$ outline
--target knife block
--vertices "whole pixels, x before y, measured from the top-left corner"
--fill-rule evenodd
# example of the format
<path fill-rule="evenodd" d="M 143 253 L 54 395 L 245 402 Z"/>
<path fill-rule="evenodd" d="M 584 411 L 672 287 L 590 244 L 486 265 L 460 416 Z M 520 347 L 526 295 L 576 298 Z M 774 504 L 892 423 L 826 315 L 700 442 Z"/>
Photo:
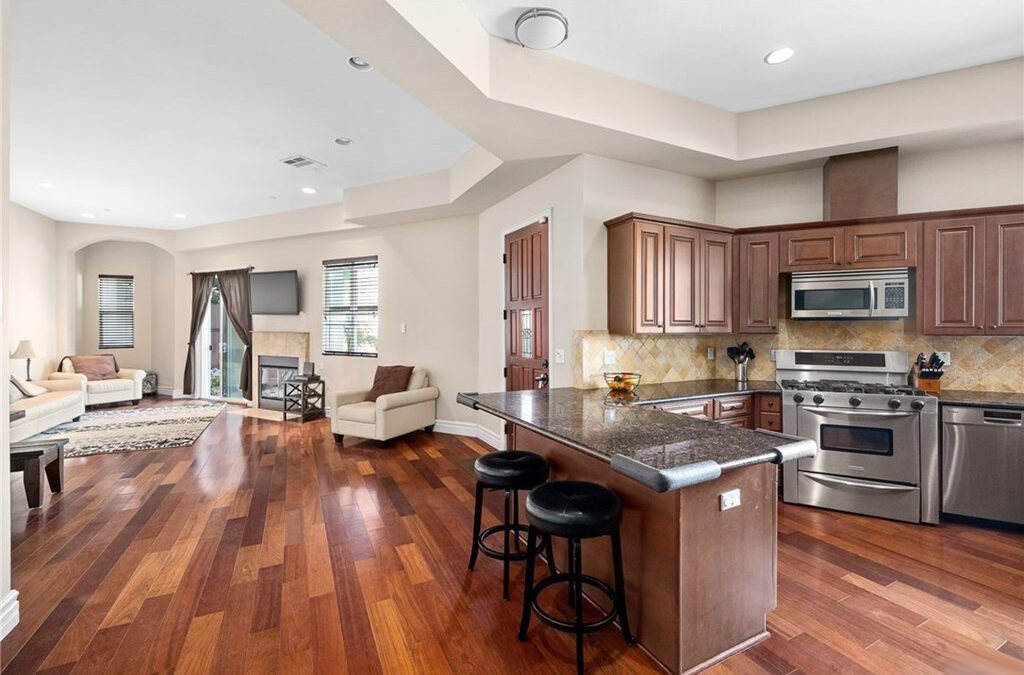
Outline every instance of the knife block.
<path fill-rule="evenodd" d="M 927 393 L 937 395 L 941 393 L 941 379 L 933 379 L 919 378 L 918 383 L 918 387 Z"/>

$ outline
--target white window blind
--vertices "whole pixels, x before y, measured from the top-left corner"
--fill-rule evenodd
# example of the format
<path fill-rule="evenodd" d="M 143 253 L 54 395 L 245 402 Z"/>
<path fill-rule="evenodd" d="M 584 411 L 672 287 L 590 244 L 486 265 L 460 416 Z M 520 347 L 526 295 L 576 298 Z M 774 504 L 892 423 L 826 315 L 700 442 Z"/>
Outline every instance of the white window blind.
<path fill-rule="evenodd" d="M 99 349 L 134 348 L 134 280 L 133 276 L 113 275 L 99 275 Z"/>
<path fill-rule="evenodd" d="M 323 303 L 322 350 L 324 355 L 377 357 L 379 282 L 378 258 L 370 257 L 323 261 Z"/>

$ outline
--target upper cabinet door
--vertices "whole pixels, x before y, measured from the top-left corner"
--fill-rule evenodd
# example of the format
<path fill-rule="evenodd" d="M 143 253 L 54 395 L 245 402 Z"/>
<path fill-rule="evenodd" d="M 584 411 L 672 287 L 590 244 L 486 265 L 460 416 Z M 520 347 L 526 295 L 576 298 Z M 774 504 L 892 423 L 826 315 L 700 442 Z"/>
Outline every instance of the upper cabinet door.
<path fill-rule="evenodd" d="M 925 334 L 954 335 L 976 335 L 984 332 L 985 260 L 985 217 L 977 217 L 924 222 L 924 263 L 919 270 L 918 281 L 922 286 L 922 329 Z"/>
<path fill-rule="evenodd" d="M 732 235 L 725 233 L 701 232 L 701 267 L 700 271 L 701 285 L 700 319 L 699 328 L 706 333 L 730 333 L 732 328 Z"/>
<path fill-rule="evenodd" d="M 859 268 L 912 267 L 917 265 L 918 240 L 921 223 L 916 222 L 862 225 L 845 227 L 845 256 L 848 267 Z"/>
<path fill-rule="evenodd" d="M 840 269 L 845 261 L 844 248 L 845 244 L 843 227 L 815 227 L 792 231 L 785 231 L 780 234 L 780 272 Z"/>
<path fill-rule="evenodd" d="M 736 305 L 736 315 L 735 330 L 740 333 L 778 333 L 779 289 L 779 235 L 775 231 L 762 234 L 740 234 L 735 241 L 736 248 L 734 274 L 737 286 L 734 298 Z"/>
<path fill-rule="evenodd" d="M 665 333 L 691 333 L 700 331 L 701 263 L 700 232 L 694 229 L 676 226 L 665 226 L 665 262 L 666 314 Z"/>
<path fill-rule="evenodd" d="M 985 308 L 985 333 L 996 335 L 1024 335 L 1024 213 L 987 217 L 986 223 Z"/>
<path fill-rule="evenodd" d="M 665 284 L 664 279 L 665 226 L 641 222 L 636 222 L 634 229 L 634 333 L 660 333 L 664 331 Z"/>

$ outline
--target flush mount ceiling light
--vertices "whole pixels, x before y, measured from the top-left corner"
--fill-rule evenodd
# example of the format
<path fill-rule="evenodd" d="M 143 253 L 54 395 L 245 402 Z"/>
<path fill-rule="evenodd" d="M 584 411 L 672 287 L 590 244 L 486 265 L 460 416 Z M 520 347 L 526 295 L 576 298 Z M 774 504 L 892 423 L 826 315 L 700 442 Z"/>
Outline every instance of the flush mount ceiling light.
<path fill-rule="evenodd" d="M 365 72 L 373 70 L 373 66 L 371 64 L 357 56 L 353 56 L 348 59 L 348 65 L 356 70 Z"/>
<path fill-rule="evenodd" d="M 42 182 L 38 184 L 38 187 L 45 189 L 55 189 L 56 186 L 54 184 L 46 182 Z"/>
<path fill-rule="evenodd" d="M 787 47 L 781 47 L 768 52 L 763 59 L 766 64 L 775 65 L 783 63 L 789 60 L 795 53 L 794 49 Z"/>
<path fill-rule="evenodd" d="M 91 213 L 85 212 L 84 212 L 80 214 L 82 218 L 89 219 L 94 219 L 95 215 Z"/>
<path fill-rule="evenodd" d="M 317 191 L 315 188 L 306 186 L 301 189 L 303 193 L 312 195 L 316 193 Z"/>
<path fill-rule="evenodd" d="M 343 137 L 337 137 L 334 141 L 337 145 L 346 146 L 350 145 L 354 142 L 351 138 Z"/>
<path fill-rule="evenodd" d="M 518 18 L 515 25 L 515 39 L 524 47 L 537 50 L 547 50 L 556 47 L 566 40 L 568 36 L 568 22 L 565 16 L 557 10 L 546 8 L 533 8 L 522 13 Z"/>
<path fill-rule="evenodd" d="M 183 213 L 176 213 L 175 215 L 174 213 L 174 218 L 183 220 L 187 218 L 187 215 Z"/>

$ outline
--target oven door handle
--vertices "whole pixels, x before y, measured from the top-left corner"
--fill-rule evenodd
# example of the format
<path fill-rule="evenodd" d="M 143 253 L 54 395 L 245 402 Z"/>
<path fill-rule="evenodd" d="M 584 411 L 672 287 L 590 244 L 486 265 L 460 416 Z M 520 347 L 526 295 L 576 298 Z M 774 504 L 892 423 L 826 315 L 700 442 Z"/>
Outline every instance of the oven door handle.
<path fill-rule="evenodd" d="M 904 492 L 917 490 L 918 488 L 914 486 L 892 485 L 873 483 L 868 483 L 815 474 L 809 474 L 805 472 L 803 475 L 809 479 L 826 484 L 837 484 L 845 486 L 886 491 L 893 491 Z"/>
<path fill-rule="evenodd" d="M 879 417 L 892 419 L 899 418 L 908 418 L 916 416 L 920 414 L 916 412 L 882 411 L 872 411 L 842 408 L 830 408 L 801 406 L 798 410 L 822 417 L 832 414 L 836 414 L 861 417 Z"/>

